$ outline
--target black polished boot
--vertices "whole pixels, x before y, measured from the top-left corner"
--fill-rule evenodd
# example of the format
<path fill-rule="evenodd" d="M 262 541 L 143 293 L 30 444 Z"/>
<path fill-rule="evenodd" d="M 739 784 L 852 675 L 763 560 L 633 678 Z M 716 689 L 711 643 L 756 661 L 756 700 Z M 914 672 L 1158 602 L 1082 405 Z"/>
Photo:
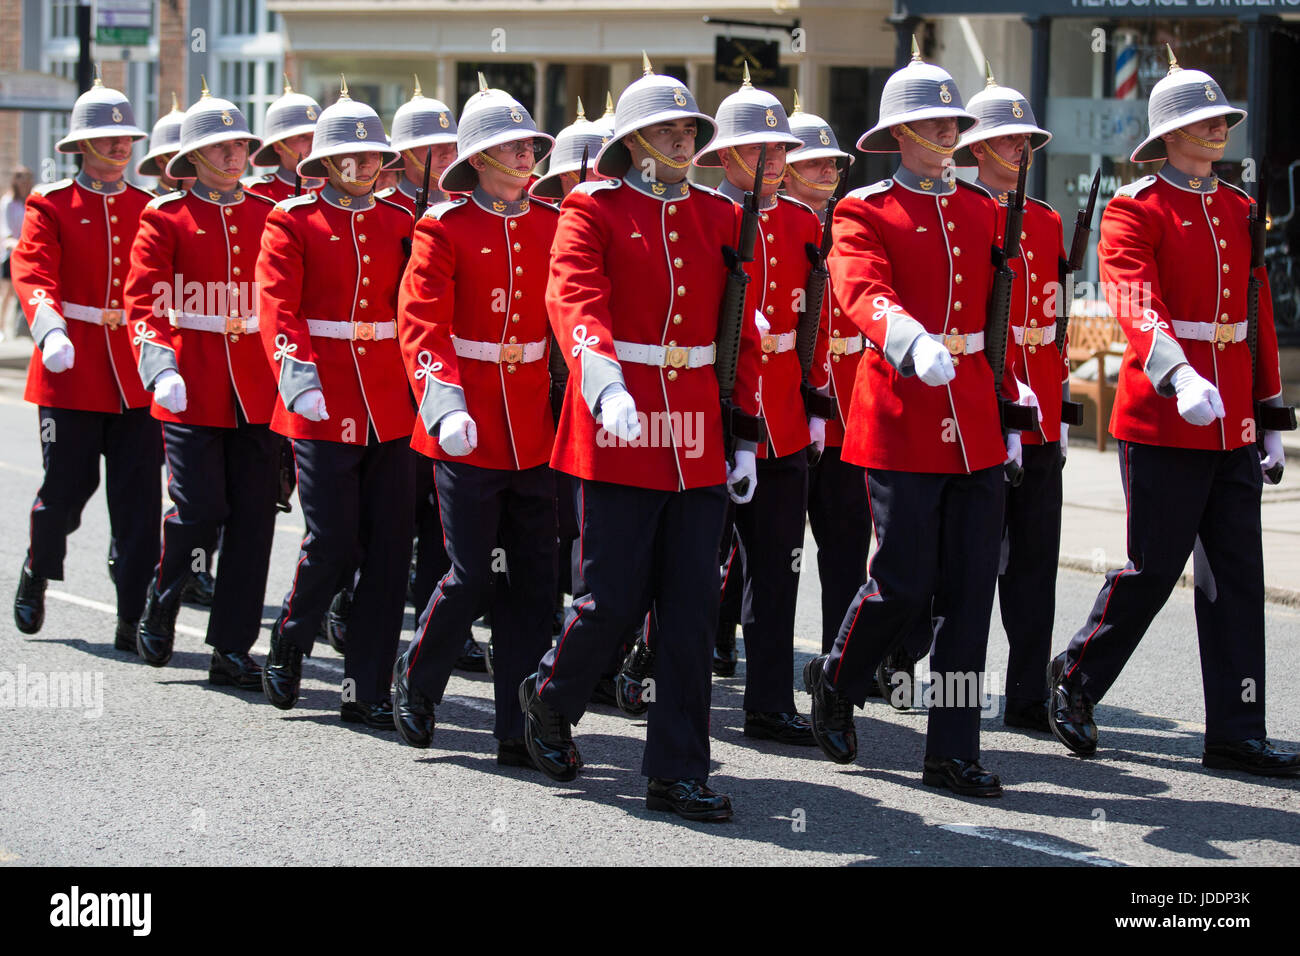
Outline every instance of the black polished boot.
<path fill-rule="evenodd" d="M 29 571 L 25 559 L 21 572 L 14 603 L 14 620 L 19 631 L 28 635 L 38 633 L 43 625 L 45 613 L 44 603 L 47 579 L 32 575 Z"/>
<path fill-rule="evenodd" d="M 925 785 L 950 789 L 958 795 L 987 798 L 1000 797 L 1003 793 L 999 777 L 983 769 L 978 762 L 954 758 L 934 758 L 927 756 L 924 762 L 922 781 Z"/>
<path fill-rule="evenodd" d="M 302 668 L 303 650 L 284 639 L 282 635 L 283 616 L 274 623 L 271 633 L 270 648 L 262 674 L 262 687 L 267 698 L 273 705 L 282 710 L 292 709 L 299 697 Z"/>
<path fill-rule="evenodd" d="M 1049 661 L 1047 675 L 1048 689 L 1050 696 L 1047 708 L 1049 727 L 1052 733 L 1060 742 L 1077 755 L 1089 757 L 1095 754 L 1098 741 L 1098 732 L 1093 716 L 1093 702 L 1086 697 L 1078 680 L 1065 677 L 1064 672 L 1065 659 L 1063 654 Z"/>
<path fill-rule="evenodd" d="M 812 732 L 810 721 L 798 713 L 746 712 L 743 729 L 744 736 L 799 746 L 816 746 L 817 744 Z"/>
<path fill-rule="evenodd" d="M 882 698 L 897 710 L 908 710 L 914 706 L 915 679 L 914 667 L 916 663 L 904 648 L 900 647 L 885 656 L 876 672 L 876 685 Z"/>
<path fill-rule="evenodd" d="M 702 780 L 690 779 L 668 780 L 656 778 L 649 778 L 646 802 L 648 810 L 670 811 L 688 820 L 710 822 L 721 822 L 732 819 L 732 807 L 728 796 L 714 792 Z"/>
<path fill-rule="evenodd" d="M 712 658 L 712 668 L 714 675 L 721 677 L 730 677 L 734 676 L 738 660 L 736 638 L 736 624 L 727 623 L 719 625 Z"/>
<path fill-rule="evenodd" d="M 411 686 L 408 674 L 408 663 L 405 656 L 399 656 L 395 663 L 393 674 L 393 697 L 392 720 L 401 740 L 410 746 L 426 749 L 430 744 L 435 728 L 434 704 L 417 688 Z"/>
<path fill-rule="evenodd" d="M 151 582 L 148 590 L 145 609 L 137 634 L 137 653 L 147 663 L 156 667 L 163 667 L 170 661 L 173 651 L 175 622 L 179 609 L 179 601 L 169 607 L 162 604 L 156 593 L 156 582 Z"/>
<path fill-rule="evenodd" d="M 352 701 L 342 702 L 340 713 L 341 721 L 349 723 L 359 723 L 371 728 L 390 732 L 395 729 L 394 714 L 392 703 L 388 700 L 372 702 Z"/>
<path fill-rule="evenodd" d="M 637 638 L 615 677 L 616 702 L 619 709 L 629 716 L 640 716 L 648 710 L 650 701 L 646 697 L 646 682 L 652 678 L 654 666 L 654 652 L 648 643 L 643 633 Z"/>
<path fill-rule="evenodd" d="M 455 665 L 457 669 L 473 672 L 487 672 L 487 667 L 484 652 L 477 642 L 471 636 L 467 638 L 461 654 L 458 658 Z"/>
<path fill-rule="evenodd" d="M 1203 755 L 1203 766 L 1207 768 L 1233 770 L 1260 776 L 1288 776 L 1300 773 L 1300 753 L 1279 750 L 1264 737 L 1228 743 L 1206 744 Z"/>
<path fill-rule="evenodd" d="M 133 654 L 137 654 L 137 641 L 138 621 L 118 617 L 114 637 L 114 648 L 119 651 L 127 652 Z"/>
<path fill-rule="evenodd" d="M 352 593 L 345 588 L 336 593 L 330 604 L 326 617 L 326 628 L 328 644 L 339 654 L 345 653 L 348 626 L 352 604 Z"/>
<path fill-rule="evenodd" d="M 578 751 L 572 739 L 570 724 L 564 716 L 541 700 L 536 687 L 537 673 L 525 677 L 519 688 L 519 699 L 524 715 L 526 748 L 534 766 L 549 777 L 559 782 L 571 781 L 576 777 L 582 765 Z"/>
<path fill-rule="evenodd" d="M 259 688 L 262 682 L 262 669 L 246 652 L 232 651 L 219 651 L 214 649 L 211 657 L 209 669 L 209 682 L 214 685 L 223 686 L 232 686 L 242 690 L 253 690 Z"/>
<path fill-rule="evenodd" d="M 824 666 L 828 655 L 821 655 L 807 662 L 803 672 L 805 687 L 812 698 L 811 723 L 813 737 L 826 755 L 838 763 L 851 763 L 856 757 L 857 741 L 853 718 L 853 703 L 832 689 L 825 683 Z"/>
<path fill-rule="evenodd" d="M 187 604 L 208 608 L 212 606 L 215 587 L 215 581 L 212 575 L 206 571 L 200 571 L 192 575 L 182 591 L 181 602 Z"/>

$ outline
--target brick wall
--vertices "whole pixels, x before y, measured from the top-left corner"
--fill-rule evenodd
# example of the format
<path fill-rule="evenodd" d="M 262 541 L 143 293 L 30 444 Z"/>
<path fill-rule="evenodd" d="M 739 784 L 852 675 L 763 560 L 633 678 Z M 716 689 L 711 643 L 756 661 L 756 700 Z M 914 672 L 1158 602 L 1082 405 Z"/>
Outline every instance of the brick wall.
<path fill-rule="evenodd" d="M 22 0 L 0 0 L 0 71 L 16 71 L 22 68 L 21 44 L 22 34 Z M 19 137 L 21 112 L 4 110 L 0 114 L 0 192 L 7 191 L 10 178 L 9 173 L 20 157 Z"/>

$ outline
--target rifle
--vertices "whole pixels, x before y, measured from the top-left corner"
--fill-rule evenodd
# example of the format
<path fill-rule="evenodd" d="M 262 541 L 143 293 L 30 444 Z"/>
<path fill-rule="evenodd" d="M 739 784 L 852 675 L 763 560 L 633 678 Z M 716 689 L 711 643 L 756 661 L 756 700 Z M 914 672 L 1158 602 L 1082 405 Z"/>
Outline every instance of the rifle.
<path fill-rule="evenodd" d="M 550 398 L 554 419 L 558 424 L 569 377 L 569 370 L 557 338 L 552 330 L 548 363 L 551 384 L 550 389 Z M 579 184 L 586 182 L 589 157 L 589 147 L 584 145 L 579 172 Z"/>
<path fill-rule="evenodd" d="M 301 174 L 295 171 L 295 180 L 293 196 L 296 198 L 300 196 L 302 191 L 302 179 Z"/>
<path fill-rule="evenodd" d="M 722 420 L 727 460 L 734 462 L 735 442 L 739 440 L 757 443 L 766 440 L 766 427 L 761 417 L 749 416 L 732 403 L 745 313 L 747 287 L 750 279 L 743 266 L 753 260 L 760 218 L 760 202 L 763 172 L 766 162 L 766 144 L 761 144 L 753 188 L 745 193 L 740 234 L 736 248 L 723 246 L 722 253 L 727 275 L 719 318 L 715 366 L 722 412 Z M 748 481 L 744 480 L 736 486 L 737 493 L 743 496 L 748 489 Z"/>
<path fill-rule="evenodd" d="M 430 170 L 432 159 L 432 146 L 427 147 L 422 184 L 417 189 L 415 199 L 415 214 L 411 234 L 402 240 L 402 247 L 408 261 L 412 252 L 414 229 L 423 216 L 429 205 Z"/>
<path fill-rule="evenodd" d="M 802 377 L 801 392 L 807 414 L 830 421 L 837 417 L 837 407 L 832 398 L 817 391 L 809 385 L 816 341 L 828 286 L 829 274 L 825 264 L 832 245 L 831 225 L 835 207 L 845 193 L 847 182 L 846 170 L 841 167 L 839 181 L 826 207 L 825 222 L 819 246 L 811 243 L 805 243 L 805 252 L 810 264 L 804 300 L 805 305 L 796 334 L 796 351 L 800 362 Z"/>
<path fill-rule="evenodd" d="M 1068 303 L 1070 296 L 1066 295 L 1067 280 L 1082 267 L 1086 254 L 1100 182 L 1100 167 L 1093 178 L 1085 208 L 1076 213 L 1075 227 L 1068 258 L 1061 260 L 1059 267 L 1060 302 L 1061 306 L 1057 311 L 1055 342 L 1058 352 L 1064 360 L 1068 325 Z M 1067 425 L 1081 425 L 1083 421 L 1083 404 L 1070 400 L 1068 378 L 1062 387 L 1062 403 L 1061 422 Z"/>
<path fill-rule="evenodd" d="M 985 334 L 985 353 L 993 374 L 994 387 L 1002 432 L 1033 430 L 1038 426 L 1037 410 L 1020 406 L 1002 397 L 1001 390 L 1005 369 L 1006 347 L 1009 329 L 1011 296 L 1015 276 L 1009 262 L 1020 255 L 1019 245 L 1025 202 L 1026 177 L 1030 152 L 1026 147 L 1021 156 L 1016 189 L 1009 199 L 1006 226 L 1002 246 L 994 246 L 992 253 L 995 275 Z M 1023 469 L 1011 460 L 1004 467 L 1011 486 L 1018 486 L 1023 479 Z"/>
<path fill-rule="evenodd" d="M 1257 277 L 1257 271 L 1265 266 L 1268 168 L 1261 162 L 1261 178 L 1258 188 L 1258 199 L 1250 202 L 1249 223 L 1251 239 L 1251 268 L 1248 280 L 1247 309 L 1247 341 L 1251 358 L 1252 386 L 1258 375 L 1258 351 L 1257 344 L 1260 301 L 1263 293 L 1266 280 Z M 1263 432 L 1296 430 L 1298 424 L 1294 406 L 1268 405 L 1255 400 L 1254 405 L 1257 447 L 1263 449 Z M 1269 479 L 1275 484 L 1281 480 L 1285 464 L 1280 461 L 1273 464 L 1267 472 Z"/>

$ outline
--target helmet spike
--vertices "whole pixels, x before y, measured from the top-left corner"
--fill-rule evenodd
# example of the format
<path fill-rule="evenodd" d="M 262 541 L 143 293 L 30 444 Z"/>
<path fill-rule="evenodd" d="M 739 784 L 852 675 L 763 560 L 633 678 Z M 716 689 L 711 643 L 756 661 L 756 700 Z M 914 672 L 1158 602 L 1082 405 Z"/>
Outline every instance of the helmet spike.
<path fill-rule="evenodd" d="M 179 112 L 180 110 L 179 104 L 176 92 L 171 90 L 172 107 L 172 111 Z"/>
<path fill-rule="evenodd" d="M 487 92 L 489 88 L 487 80 L 483 71 L 478 71 L 479 87 L 479 92 L 483 93 Z"/>
<path fill-rule="evenodd" d="M 986 88 L 990 88 L 997 85 L 991 66 L 988 60 L 985 60 L 986 82 Z"/>
<path fill-rule="evenodd" d="M 802 111 L 798 90 L 796 88 L 793 92 L 793 107 L 791 113 L 798 113 Z"/>
<path fill-rule="evenodd" d="M 919 45 L 915 34 L 913 34 L 911 41 L 911 62 L 916 63 L 921 63 L 923 62 Z"/>
<path fill-rule="evenodd" d="M 751 77 L 747 60 L 742 65 L 742 88 L 752 88 Z"/>
<path fill-rule="evenodd" d="M 585 120 L 585 113 L 583 104 L 580 95 L 577 99 L 577 111 L 576 120 Z"/>
<path fill-rule="evenodd" d="M 423 96 L 420 80 L 417 74 L 413 74 L 414 84 L 412 98 Z"/>
<path fill-rule="evenodd" d="M 201 74 L 201 88 L 200 99 L 207 98 L 211 96 L 210 90 L 207 83 L 205 74 Z"/>
<path fill-rule="evenodd" d="M 287 73 L 283 73 L 284 82 L 283 93 L 287 95 L 294 92 L 289 78 Z"/>
<path fill-rule="evenodd" d="M 341 72 L 340 77 L 341 84 L 340 93 L 340 99 L 350 99 L 347 83 L 345 75 Z"/>
<path fill-rule="evenodd" d="M 95 62 L 93 65 L 93 76 L 92 85 L 96 87 L 101 87 L 103 86 L 99 62 Z"/>
<path fill-rule="evenodd" d="M 613 115 L 615 112 L 615 107 L 611 92 L 607 90 L 605 109 L 605 115 Z"/>
<path fill-rule="evenodd" d="M 643 76 L 650 76 L 654 75 L 653 68 L 646 52 L 643 49 L 642 53 L 643 59 Z"/>
<path fill-rule="evenodd" d="M 1166 43 L 1166 48 L 1169 64 L 1168 76 L 1183 69 L 1179 65 L 1170 45 L 1171 44 Z"/>

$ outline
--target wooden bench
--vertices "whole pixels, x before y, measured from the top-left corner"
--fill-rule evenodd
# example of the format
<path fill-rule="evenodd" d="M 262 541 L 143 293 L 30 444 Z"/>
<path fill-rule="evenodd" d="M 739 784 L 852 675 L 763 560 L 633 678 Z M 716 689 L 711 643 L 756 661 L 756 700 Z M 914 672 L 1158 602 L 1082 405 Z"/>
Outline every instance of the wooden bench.
<path fill-rule="evenodd" d="M 1107 355 L 1122 354 L 1126 339 L 1119 325 L 1104 302 L 1089 300 L 1076 300 L 1072 303 L 1068 329 L 1071 373 L 1069 381 L 1071 397 L 1075 400 L 1087 399 L 1096 410 L 1096 440 L 1098 449 L 1104 451 L 1106 447 L 1109 420 L 1116 390 L 1115 385 L 1107 381 L 1105 361 Z M 1090 363 L 1095 367 L 1096 379 L 1080 377 L 1077 373 Z"/>

